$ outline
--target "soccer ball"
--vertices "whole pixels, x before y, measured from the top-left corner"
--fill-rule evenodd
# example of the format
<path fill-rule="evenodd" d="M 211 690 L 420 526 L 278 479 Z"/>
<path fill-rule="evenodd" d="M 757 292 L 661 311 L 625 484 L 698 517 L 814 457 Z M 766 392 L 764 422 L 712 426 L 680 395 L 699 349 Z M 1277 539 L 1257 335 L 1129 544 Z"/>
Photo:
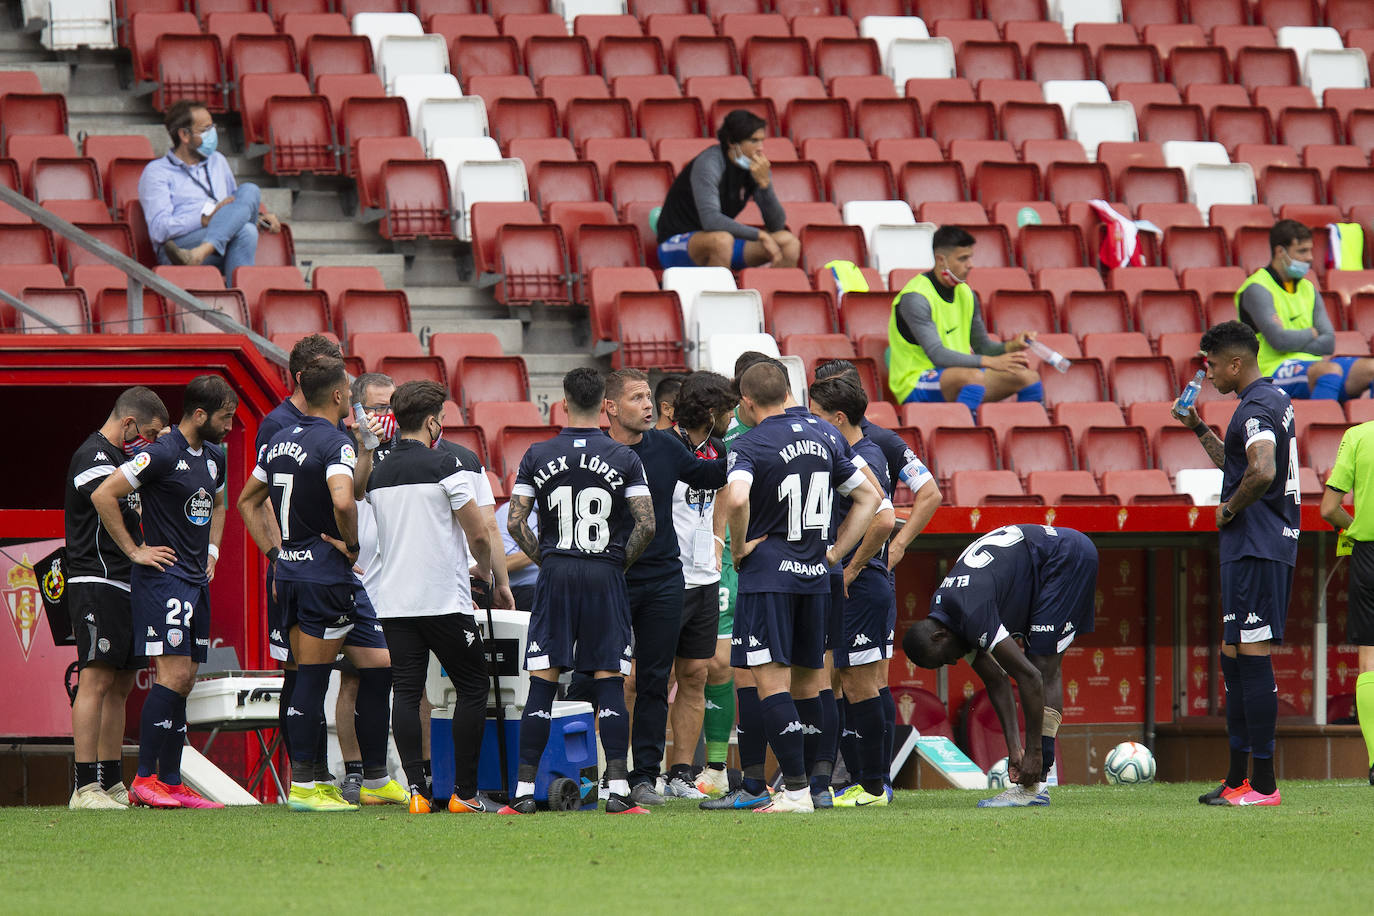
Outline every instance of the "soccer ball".
<path fill-rule="evenodd" d="M 987 774 L 987 785 L 989 789 L 1006 789 L 1009 785 L 1008 762 L 1008 758 L 1004 757 L 995 763 L 989 770 Z"/>
<path fill-rule="evenodd" d="M 1108 783 L 1115 785 L 1131 785 L 1152 782 L 1156 772 L 1156 762 L 1150 750 L 1140 743 L 1128 741 L 1119 744 L 1110 751 L 1105 760 L 1104 773 Z"/>

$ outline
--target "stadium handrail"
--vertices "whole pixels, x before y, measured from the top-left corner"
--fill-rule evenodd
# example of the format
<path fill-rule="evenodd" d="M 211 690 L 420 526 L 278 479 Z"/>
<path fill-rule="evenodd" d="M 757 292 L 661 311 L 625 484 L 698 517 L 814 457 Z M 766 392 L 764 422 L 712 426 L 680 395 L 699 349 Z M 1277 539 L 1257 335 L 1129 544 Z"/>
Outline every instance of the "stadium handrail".
<path fill-rule="evenodd" d="M 141 333 L 143 329 L 143 292 L 145 288 L 154 291 L 185 311 L 195 313 L 227 333 L 243 335 L 270 361 L 281 368 L 288 365 L 288 354 L 264 337 L 161 277 L 140 263 L 97 239 L 73 224 L 48 211 L 13 189 L 0 186 L 0 201 L 11 206 L 46 228 L 124 272 L 128 279 L 127 297 L 130 333 Z M 1 290 L 0 299 L 55 328 L 52 322 Z"/>

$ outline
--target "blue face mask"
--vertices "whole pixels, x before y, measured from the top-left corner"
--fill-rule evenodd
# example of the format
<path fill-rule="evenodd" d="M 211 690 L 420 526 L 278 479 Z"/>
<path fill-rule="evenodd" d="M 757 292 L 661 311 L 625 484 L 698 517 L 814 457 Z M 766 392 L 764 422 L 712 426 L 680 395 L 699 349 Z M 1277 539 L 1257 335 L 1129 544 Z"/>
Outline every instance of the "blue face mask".
<path fill-rule="evenodd" d="M 1303 278 L 1309 271 L 1311 267 L 1311 261 L 1293 260 L 1290 255 L 1286 267 L 1286 272 L 1289 278 L 1297 280 Z"/>
<path fill-rule="evenodd" d="M 741 153 L 732 161 L 739 167 L 746 170 L 750 169 L 753 161 L 747 156 Z"/>
<path fill-rule="evenodd" d="M 207 159 L 215 153 L 217 149 L 217 128 L 212 124 L 201 136 L 201 141 L 199 146 L 196 151 L 203 159 Z"/>

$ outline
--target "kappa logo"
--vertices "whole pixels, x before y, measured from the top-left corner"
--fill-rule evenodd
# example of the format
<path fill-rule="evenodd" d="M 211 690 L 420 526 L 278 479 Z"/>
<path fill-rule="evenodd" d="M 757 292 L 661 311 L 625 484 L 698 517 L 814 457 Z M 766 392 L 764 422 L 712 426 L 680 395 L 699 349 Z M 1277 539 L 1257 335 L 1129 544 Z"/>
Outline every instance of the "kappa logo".
<path fill-rule="evenodd" d="M 147 637 L 155 637 L 158 635 L 156 631 L 153 627 L 149 626 L 147 629 Z"/>
<path fill-rule="evenodd" d="M 599 710 L 598 717 L 600 719 L 611 717 L 620 717 L 620 714 L 612 709 L 607 708 Z"/>
<path fill-rule="evenodd" d="M 284 642 L 280 629 L 272 629 L 269 635 L 269 639 L 274 642 L 279 643 Z"/>
<path fill-rule="evenodd" d="M 819 727 L 803 724 L 801 730 L 804 735 L 818 735 L 822 733 Z"/>
<path fill-rule="evenodd" d="M 627 657 L 631 657 L 633 653 L 632 646 L 627 644 L 624 649 L 623 654 Z"/>
<path fill-rule="evenodd" d="M 465 635 L 466 640 L 466 644 L 470 647 L 473 643 L 475 639 L 475 634 L 468 630 Z"/>
<path fill-rule="evenodd" d="M 871 640 L 865 634 L 859 633 L 854 639 L 853 646 L 857 647 L 870 644 Z"/>
<path fill-rule="evenodd" d="M 718 710 L 723 709 L 719 705 L 708 699 L 705 702 L 705 709 L 709 710 L 714 709 Z"/>
<path fill-rule="evenodd" d="M 780 733 L 784 735 L 795 732 L 805 732 L 805 729 L 801 722 L 797 720 L 792 720 Z"/>
<path fill-rule="evenodd" d="M 852 736 L 857 738 L 862 736 L 855 730 L 846 728 L 842 730 L 842 737 Z"/>
<path fill-rule="evenodd" d="M 106 462 L 110 461 L 109 457 L 102 451 L 100 451 L 95 454 L 94 459 L 96 461 L 104 461 Z"/>
<path fill-rule="evenodd" d="M 749 647 L 757 647 L 763 644 L 755 637 L 751 635 L 749 638 Z"/>
<path fill-rule="evenodd" d="M 298 710 L 293 706 L 289 706 L 287 712 L 288 719 L 291 716 L 303 716 L 304 714 Z"/>
<path fill-rule="evenodd" d="M 551 721 L 551 712 L 543 710 L 532 710 L 534 711 L 527 710 L 526 714 L 532 717 L 543 718 Z"/>
<path fill-rule="evenodd" d="M 541 650 L 539 644 L 535 641 L 531 640 L 528 644 L 527 651 L 532 652 L 540 652 Z"/>
<path fill-rule="evenodd" d="M 1256 624 L 1262 622 L 1260 617 L 1254 613 L 1250 613 L 1246 618 L 1244 622 L 1248 625 L 1251 624 Z"/>
<path fill-rule="evenodd" d="M 96 622 L 93 613 L 88 613 L 84 619 L 88 622 L 93 624 Z"/>
<path fill-rule="evenodd" d="M 170 719 L 166 719 L 155 723 L 155 726 L 161 728 L 169 730 L 173 729 L 173 724 Z"/>
<path fill-rule="evenodd" d="M 985 649 L 987 646 L 988 635 L 985 633 L 980 636 L 978 641 L 980 647 Z"/>
<path fill-rule="evenodd" d="M 175 470 L 184 471 L 189 471 L 190 469 L 187 463 L 183 460 L 179 460 L 175 466 Z"/>

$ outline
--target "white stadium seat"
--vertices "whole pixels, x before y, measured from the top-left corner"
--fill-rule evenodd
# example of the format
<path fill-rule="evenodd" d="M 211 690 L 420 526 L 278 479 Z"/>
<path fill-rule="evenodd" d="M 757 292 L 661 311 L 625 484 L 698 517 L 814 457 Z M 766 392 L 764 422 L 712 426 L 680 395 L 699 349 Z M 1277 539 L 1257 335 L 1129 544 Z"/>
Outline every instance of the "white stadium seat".
<path fill-rule="evenodd" d="M 380 59 L 380 46 L 382 39 L 388 36 L 420 36 L 425 34 L 420 19 L 412 13 L 390 13 L 365 12 L 355 14 L 352 21 L 352 34 L 366 36 L 371 40 L 374 60 Z"/>
<path fill-rule="evenodd" d="M 1333 50 L 1315 49 L 1308 54 L 1303 74 L 1303 81 L 1311 90 L 1315 99 L 1321 102 L 1325 90 L 1335 88 L 1348 88 L 1359 89 L 1368 88 L 1370 84 L 1369 65 L 1364 52 L 1358 49 Z"/>
<path fill-rule="evenodd" d="M 1189 495 L 1197 506 L 1214 506 L 1219 504 L 1223 478 L 1222 469 L 1214 468 L 1194 468 L 1177 470 L 1175 477 L 1175 491 Z"/>
<path fill-rule="evenodd" d="M 737 287 L 733 273 L 726 267 L 697 267 L 672 267 L 664 271 L 661 282 L 661 289 L 677 291 L 681 305 L 684 319 L 684 328 L 690 336 L 693 324 L 697 295 L 704 291 L 735 291 Z"/>
<path fill-rule="evenodd" d="M 382 39 L 380 53 L 377 57 L 377 70 L 384 86 L 391 87 L 400 76 L 408 74 L 438 75 L 448 73 L 449 61 L 449 52 L 443 36 L 437 35 L 417 36 L 388 36 Z"/>
<path fill-rule="evenodd" d="M 397 76 L 392 84 L 388 85 L 387 90 L 390 95 L 404 98 L 406 102 L 413 134 L 420 117 L 420 106 L 425 99 L 462 98 L 463 94 L 457 78 L 450 73 L 404 73 Z"/>
<path fill-rule="evenodd" d="M 933 223 L 926 222 L 912 225 L 881 225 L 874 228 L 869 246 L 870 266 L 874 267 L 885 281 L 892 270 L 906 268 L 929 271 L 934 265 L 932 247 L 933 235 L 938 227 Z"/>
<path fill-rule="evenodd" d="M 1123 20 L 1121 0 L 1050 0 L 1049 9 L 1050 18 L 1060 23 L 1064 28 L 1067 36 L 1072 36 L 1075 25 L 1081 22 L 1090 23 L 1117 23 Z"/>
<path fill-rule="evenodd" d="M 114 27 L 115 13 L 110 0 L 22 0 L 22 14 L 25 25 L 39 21 L 43 23 L 39 36 L 41 44 L 49 50 L 72 50 L 82 46 L 104 49 L 116 48 Z"/>
<path fill-rule="evenodd" d="M 897 39 L 892 42 L 885 72 L 894 82 L 899 92 L 903 92 L 906 81 L 910 79 L 939 79 L 952 78 L 956 75 L 955 58 L 952 44 L 948 38 L 937 37 L 928 39 Z"/>
<path fill-rule="evenodd" d="M 1321 27 L 1284 26 L 1276 30 L 1276 42 L 1279 47 L 1285 47 L 1293 49 L 1297 57 L 1300 71 L 1304 68 L 1308 53 L 1314 49 L 1339 50 L 1344 48 L 1339 32 L 1335 28 Z"/>
<path fill-rule="evenodd" d="M 621 15 L 626 14 L 627 8 L 625 0 L 551 0 L 551 11 L 562 16 L 566 21 L 570 33 L 572 33 L 576 17 L 582 15 Z"/>
<path fill-rule="evenodd" d="M 421 102 L 418 122 L 413 128 L 427 154 L 432 157 L 436 141 L 446 138 L 475 138 L 488 136 L 488 120 L 484 101 L 476 95 L 462 98 L 428 98 Z"/>
<path fill-rule="evenodd" d="M 1047 80 L 1042 85 L 1042 92 L 1046 102 L 1060 105 L 1067 124 L 1074 105 L 1085 102 L 1107 104 L 1113 101 L 1110 92 L 1101 80 Z"/>
<path fill-rule="evenodd" d="M 1138 140 L 1138 125 L 1134 106 L 1131 102 L 1121 101 L 1105 103 L 1081 102 L 1074 105 L 1068 116 L 1067 122 L 1069 138 L 1078 140 L 1090 160 L 1096 161 L 1098 145 L 1102 142 L 1134 142 Z"/>
<path fill-rule="evenodd" d="M 475 203 L 487 201 L 502 202 L 516 202 L 529 200 L 528 180 L 524 164 L 520 159 L 501 159 L 494 161 L 470 160 L 458 162 L 454 170 L 452 182 L 458 208 L 454 223 L 455 233 L 460 240 L 471 241 L 470 220 L 471 208 Z"/>
<path fill-rule="evenodd" d="M 1186 175 L 1193 166 L 1200 163 L 1223 165 L 1231 163 L 1225 147 L 1221 143 L 1204 141 L 1164 141 L 1162 145 L 1162 150 L 1167 167 L 1182 169 Z"/>
<path fill-rule="evenodd" d="M 762 333 L 764 320 L 761 293 L 754 289 L 740 290 L 703 290 L 696 295 L 690 324 L 685 325 L 692 346 L 688 358 L 689 365 L 695 368 L 706 368 L 707 340 L 716 334 L 750 335 Z"/>
<path fill-rule="evenodd" d="M 856 200 L 846 202 L 842 207 L 843 220 L 846 224 L 858 226 L 863 230 L 866 244 L 872 246 L 872 230 L 879 225 L 915 225 L 916 221 L 909 204 L 900 200 L 865 201 Z"/>
<path fill-rule="evenodd" d="M 1256 204 L 1258 200 L 1253 170 L 1249 162 L 1224 165 L 1200 163 L 1193 166 L 1188 173 L 1189 197 L 1202 213 L 1209 213 L 1212 206 L 1219 204 Z"/>
<path fill-rule="evenodd" d="M 702 368 L 708 368 L 727 377 L 733 377 L 735 362 L 741 354 L 753 350 L 776 358 L 781 354 L 776 342 L 772 336 L 764 333 L 751 334 L 712 334 L 705 344 L 706 353 L 701 363 Z"/>
<path fill-rule="evenodd" d="M 930 37 L 926 23 L 918 16 L 865 16 L 860 19 L 859 26 L 860 37 L 873 39 L 877 44 L 880 52 L 881 62 L 886 70 L 891 43 L 897 39 L 924 39 Z"/>

